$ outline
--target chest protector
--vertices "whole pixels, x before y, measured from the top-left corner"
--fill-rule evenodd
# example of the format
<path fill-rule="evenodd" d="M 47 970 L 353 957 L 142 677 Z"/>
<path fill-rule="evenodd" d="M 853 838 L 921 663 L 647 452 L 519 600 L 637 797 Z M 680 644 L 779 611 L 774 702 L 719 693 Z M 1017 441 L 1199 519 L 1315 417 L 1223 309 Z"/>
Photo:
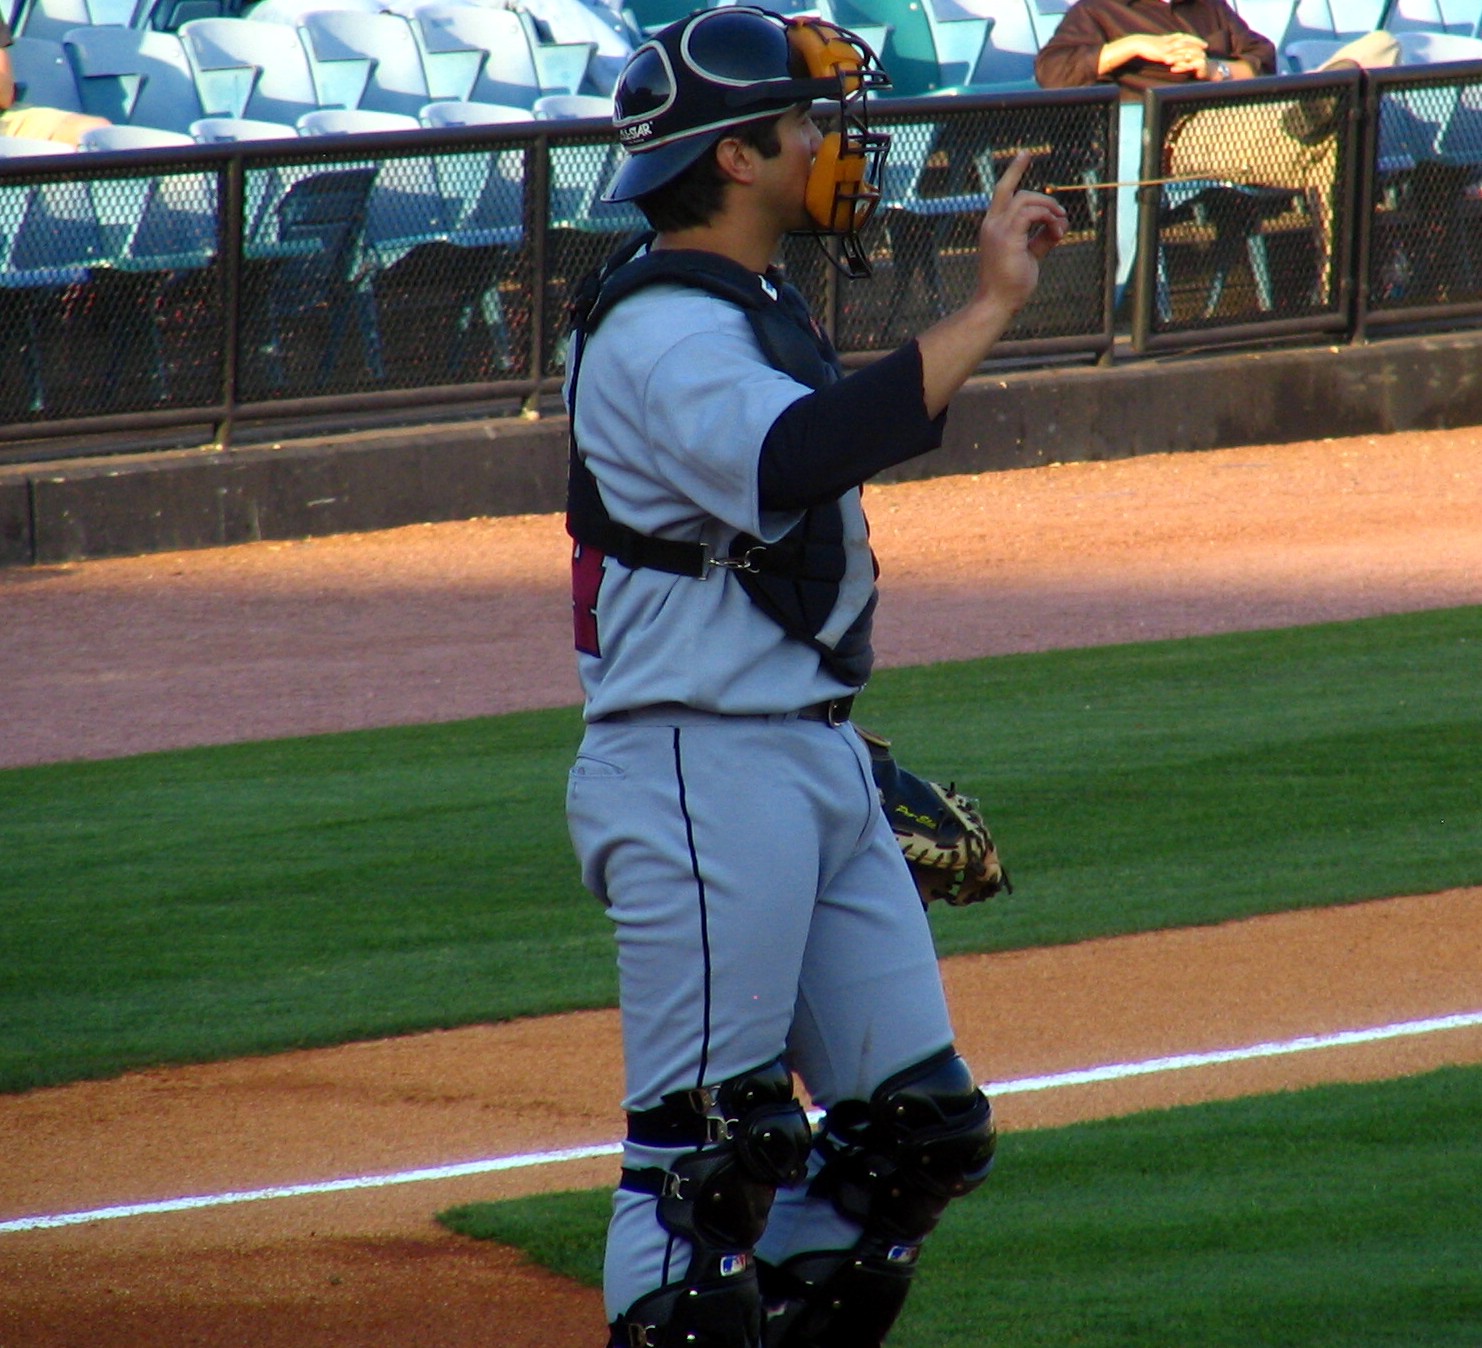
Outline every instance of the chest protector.
<path fill-rule="evenodd" d="M 730 542 L 726 556 L 718 557 L 705 545 L 647 535 L 611 519 L 575 441 L 575 408 L 583 344 L 617 302 L 648 285 L 662 283 L 692 286 L 734 304 L 746 314 L 761 351 L 773 367 L 815 390 L 840 378 L 839 360 L 826 336 L 815 326 L 800 292 L 776 276 L 762 277 L 736 262 L 701 251 L 659 250 L 639 255 L 654 236 L 648 233 L 627 244 L 582 286 L 572 306 L 571 376 L 569 390 L 571 435 L 566 528 L 581 549 L 599 552 L 631 568 L 648 567 L 701 580 L 715 567 L 732 571 L 750 599 L 789 636 L 815 648 L 828 671 L 848 685 L 863 687 L 872 669 L 871 629 L 877 594 L 872 587 L 862 609 L 836 641 L 819 637 L 833 614 L 846 572 L 845 524 L 837 500 L 807 509 L 797 524 L 780 539 L 770 544 L 741 531 Z"/>

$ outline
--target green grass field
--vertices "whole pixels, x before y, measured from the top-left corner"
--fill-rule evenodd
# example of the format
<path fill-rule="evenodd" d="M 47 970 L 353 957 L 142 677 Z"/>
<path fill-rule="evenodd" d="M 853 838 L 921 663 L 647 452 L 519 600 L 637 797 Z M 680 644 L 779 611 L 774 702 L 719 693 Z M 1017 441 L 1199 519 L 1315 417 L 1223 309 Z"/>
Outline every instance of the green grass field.
<path fill-rule="evenodd" d="M 576 711 L 568 710 L 0 772 L 0 1090 L 19 1090 L 157 1063 L 196 1061 L 614 1003 L 615 985 L 607 920 L 580 888 L 562 817 L 563 780 L 581 731 Z M 1015 879 L 1016 894 L 990 908 L 934 914 L 943 954 L 1041 945 L 1482 882 L 1482 814 L 1475 785 L 1482 734 L 1482 609 L 1471 608 L 1274 632 L 1004 658 L 881 673 L 859 703 L 862 722 L 890 734 L 905 765 L 979 795 Z"/>
<path fill-rule="evenodd" d="M 0 1090 L 12 1091 L 122 1071 L 614 1003 L 607 921 L 579 886 L 561 812 L 565 773 L 581 731 L 571 709 L 473 721 L 0 772 Z M 1017 893 L 986 908 L 933 914 L 943 953 L 1022 948 L 1482 882 L 1482 810 L 1475 781 L 1482 736 L 1482 609 L 1471 608 L 1273 632 L 1015 657 L 882 673 L 859 703 L 860 719 L 891 736 L 905 765 L 979 795 L 1014 876 Z M 894 1343 L 903 1348 L 1252 1348 L 1477 1348 L 1482 1345 L 1481 1072 L 1456 1070 L 1378 1086 L 1333 1088 L 1007 1137 L 991 1183 L 947 1214 Z M 596 1280 L 608 1195 L 593 1191 L 469 1208 L 446 1217 L 455 1228 L 512 1242 L 573 1277 Z"/>

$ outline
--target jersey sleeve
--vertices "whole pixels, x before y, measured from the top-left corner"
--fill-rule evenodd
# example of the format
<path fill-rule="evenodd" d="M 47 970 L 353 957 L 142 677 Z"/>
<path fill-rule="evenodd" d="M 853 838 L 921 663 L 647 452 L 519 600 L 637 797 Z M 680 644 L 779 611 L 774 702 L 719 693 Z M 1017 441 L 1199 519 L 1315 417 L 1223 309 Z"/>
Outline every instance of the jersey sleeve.
<path fill-rule="evenodd" d="M 732 305 L 709 296 L 657 288 L 618 307 L 604 324 L 583 362 L 581 417 L 632 418 L 635 434 L 620 436 L 627 449 L 620 462 L 602 463 L 599 437 L 579 434 L 612 517 L 644 532 L 684 535 L 684 526 L 707 517 L 759 537 L 776 537 L 794 522 L 796 515 L 775 516 L 761 508 L 757 473 L 763 444 L 781 413 L 811 390 L 768 364 L 756 343 L 745 315 Z M 637 407 L 606 403 L 601 390 L 625 387 L 635 396 Z M 642 378 L 590 378 L 595 368 L 607 375 L 631 362 Z"/>

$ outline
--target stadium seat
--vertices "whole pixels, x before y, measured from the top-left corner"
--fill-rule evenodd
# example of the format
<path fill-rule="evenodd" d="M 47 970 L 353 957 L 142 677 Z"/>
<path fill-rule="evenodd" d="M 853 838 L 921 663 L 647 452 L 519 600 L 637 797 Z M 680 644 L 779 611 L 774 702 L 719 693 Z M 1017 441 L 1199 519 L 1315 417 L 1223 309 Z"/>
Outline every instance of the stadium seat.
<path fill-rule="evenodd" d="M 533 121 L 533 109 L 519 106 L 474 102 L 466 100 L 444 100 L 427 104 L 419 113 L 419 120 L 424 127 L 436 128 L 523 122 Z"/>
<path fill-rule="evenodd" d="M 1069 9 L 1071 0 L 1030 0 L 1028 7 L 1029 17 L 1034 29 L 1037 46 L 1042 47 L 1054 33 L 1064 15 Z"/>
<path fill-rule="evenodd" d="M 585 84 L 577 89 L 578 93 L 610 94 L 629 55 L 642 40 L 642 35 L 614 9 L 596 0 L 526 0 L 523 7 L 535 21 L 542 34 L 559 43 L 591 43 L 595 46 L 587 66 Z"/>
<path fill-rule="evenodd" d="M 287 124 L 232 117 L 207 117 L 196 120 L 188 129 L 194 139 L 203 144 L 282 139 L 295 139 L 299 136 L 296 127 Z"/>
<path fill-rule="evenodd" d="M 143 29 L 98 27 L 70 30 L 61 43 L 74 74 L 83 111 L 116 123 L 154 127 L 183 133 L 204 114 L 183 42 L 176 34 Z"/>
<path fill-rule="evenodd" d="M 365 365 L 376 379 L 385 376 L 364 243 L 369 199 L 378 169 L 355 166 L 315 172 L 291 184 L 246 239 L 243 286 L 244 328 L 251 336 L 247 348 L 259 360 L 242 371 L 247 396 L 267 396 L 289 384 L 289 357 L 299 350 L 313 367 L 310 388 L 323 388 L 333 375 L 352 332 L 358 334 Z"/>
<path fill-rule="evenodd" d="M 387 8 L 376 0 L 260 0 L 241 16 L 259 22 L 273 22 L 297 27 L 308 13 L 328 10 L 351 10 L 366 13 L 378 13 Z"/>
<path fill-rule="evenodd" d="M 49 141 L 23 137 L 0 137 L 0 157 L 9 158 L 24 158 L 45 155 L 68 154 L 75 152 L 76 147 L 66 142 Z"/>
<path fill-rule="evenodd" d="M 593 95 L 567 94 L 556 94 L 539 97 L 532 106 L 532 111 L 538 120 L 601 119 L 610 121 L 613 115 L 613 101 L 609 98 Z"/>
<path fill-rule="evenodd" d="M 82 111 L 81 94 L 62 43 L 59 39 L 35 37 L 16 37 L 10 46 L 9 53 L 16 82 L 16 101 L 71 111 Z"/>
<path fill-rule="evenodd" d="M 996 179 L 991 146 L 983 145 L 977 154 L 953 156 L 943 137 L 943 129 L 928 122 L 891 127 L 891 148 L 883 167 L 877 216 L 889 237 L 891 257 L 891 295 L 887 321 L 893 324 L 902 313 L 912 282 L 919 278 L 933 318 L 941 316 L 947 307 L 938 261 L 945 232 L 960 216 L 982 216 Z M 937 169 L 946 161 L 945 181 L 938 176 L 928 181 L 928 166 Z"/>
<path fill-rule="evenodd" d="M 422 129 L 422 123 L 415 117 L 400 113 L 364 108 L 348 109 L 317 109 L 301 116 L 296 124 L 299 135 L 306 136 L 346 135 Z"/>
<path fill-rule="evenodd" d="M 396 113 L 415 118 L 421 107 L 436 97 L 456 97 L 457 87 L 445 86 L 434 89 L 429 85 L 428 68 L 411 22 L 402 15 L 386 12 L 370 14 L 348 9 L 331 9 L 304 14 L 299 29 L 312 65 L 321 103 L 328 106 L 338 103 L 371 111 Z"/>
<path fill-rule="evenodd" d="M 428 61 L 462 62 L 467 87 L 453 97 L 469 101 L 530 108 L 541 95 L 572 90 L 548 88 L 543 83 L 525 25 L 514 12 L 447 0 L 418 6 L 409 16 Z"/>
<path fill-rule="evenodd" d="M 686 17 L 698 7 L 689 0 L 628 0 L 623 11 L 632 25 L 641 35 L 648 36 L 669 24 Z"/>
<path fill-rule="evenodd" d="M 1392 5 L 1386 17 L 1384 27 L 1397 34 L 1406 31 L 1426 31 L 1468 37 L 1482 36 L 1482 0 L 1392 0 Z"/>
<path fill-rule="evenodd" d="M 1278 61 L 1288 42 L 1308 38 L 1333 36 L 1331 29 L 1325 32 L 1309 32 L 1302 29 L 1296 19 L 1296 0 L 1232 0 L 1233 7 L 1244 22 L 1254 31 L 1272 42 L 1278 53 Z"/>
<path fill-rule="evenodd" d="M 1304 36 L 1321 36 L 1329 34 L 1347 41 L 1381 27 L 1390 0 L 1298 0 L 1294 13 L 1296 25 Z"/>
<path fill-rule="evenodd" d="M 1441 32 L 1454 31 L 1470 35 L 1471 27 L 1450 29 L 1439 0 L 1392 0 L 1384 21 L 1384 27 L 1389 31 L 1396 33 L 1407 31 Z"/>
<path fill-rule="evenodd" d="M 1482 39 L 1457 34 L 1420 31 L 1406 31 L 1395 34 L 1401 49 L 1400 64 L 1408 65 L 1482 61 Z"/>
<path fill-rule="evenodd" d="M 141 2 L 146 8 L 151 0 L 33 0 L 24 10 L 14 30 L 14 35 L 59 41 L 71 28 L 110 25 L 127 27 L 135 24 Z"/>
<path fill-rule="evenodd" d="M 349 106 L 343 99 L 321 99 L 308 54 L 296 28 L 238 18 L 205 18 L 187 22 L 180 30 L 205 116 L 227 116 L 293 124 L 299 116 L 320 106 Z"/>
<path fill-rule="evenodd" d="M 1346 45 L 1346 40 L 1338 38 L 1310 38 L 1291 42 L 1281 49 L 1279 63 L 1286 73 L 1309 73 L 1315 71 L 1336 52 Z"/>
<path fill-rule="evenodd" d="M 970 83 L 993 24 L 984 17 L 958 10 L 956 17 L 940 19 L 929 0 L 835 0 L 832 11 L 838 22 L 852 29 L 868 24 L 884 31 L 883 47 L 876 51 L 891 77 L 890 97 L 907 97 L 943 93 Z"/>
<path fill-rule="evenodd" d="M 188 133 L 146 126 L 124 125 L 111 125 L 89 128 L 79 139 L 78 150 L 92 152 L 113 152 L 172 147 L 197 144 Z"/>
<path fill-rule="evenodd" d="M 1048 28 L 1048 18 L 1040 14 L 1037 0 L 966 0 L 974 10 L 992 19 L 991 29 L 968 79 L 972 85 L 1037 87 L 1034 77 L 1034 60 L 1042 43 L 1041 24 Z"/>

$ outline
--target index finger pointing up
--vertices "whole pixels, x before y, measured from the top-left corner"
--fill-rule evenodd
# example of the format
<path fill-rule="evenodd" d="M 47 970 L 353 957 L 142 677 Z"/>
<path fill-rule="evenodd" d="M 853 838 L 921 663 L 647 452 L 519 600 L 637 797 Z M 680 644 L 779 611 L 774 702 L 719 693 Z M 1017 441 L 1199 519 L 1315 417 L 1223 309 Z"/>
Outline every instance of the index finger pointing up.
<path fill-rule="evenodd" d="M 1004 204 L 1016 193 L 1032 159 L 1028 150 L 1020 150 L 1015 155 L 1009 166 L 1000 176 L 993 195 L 995 204 Z"/>

